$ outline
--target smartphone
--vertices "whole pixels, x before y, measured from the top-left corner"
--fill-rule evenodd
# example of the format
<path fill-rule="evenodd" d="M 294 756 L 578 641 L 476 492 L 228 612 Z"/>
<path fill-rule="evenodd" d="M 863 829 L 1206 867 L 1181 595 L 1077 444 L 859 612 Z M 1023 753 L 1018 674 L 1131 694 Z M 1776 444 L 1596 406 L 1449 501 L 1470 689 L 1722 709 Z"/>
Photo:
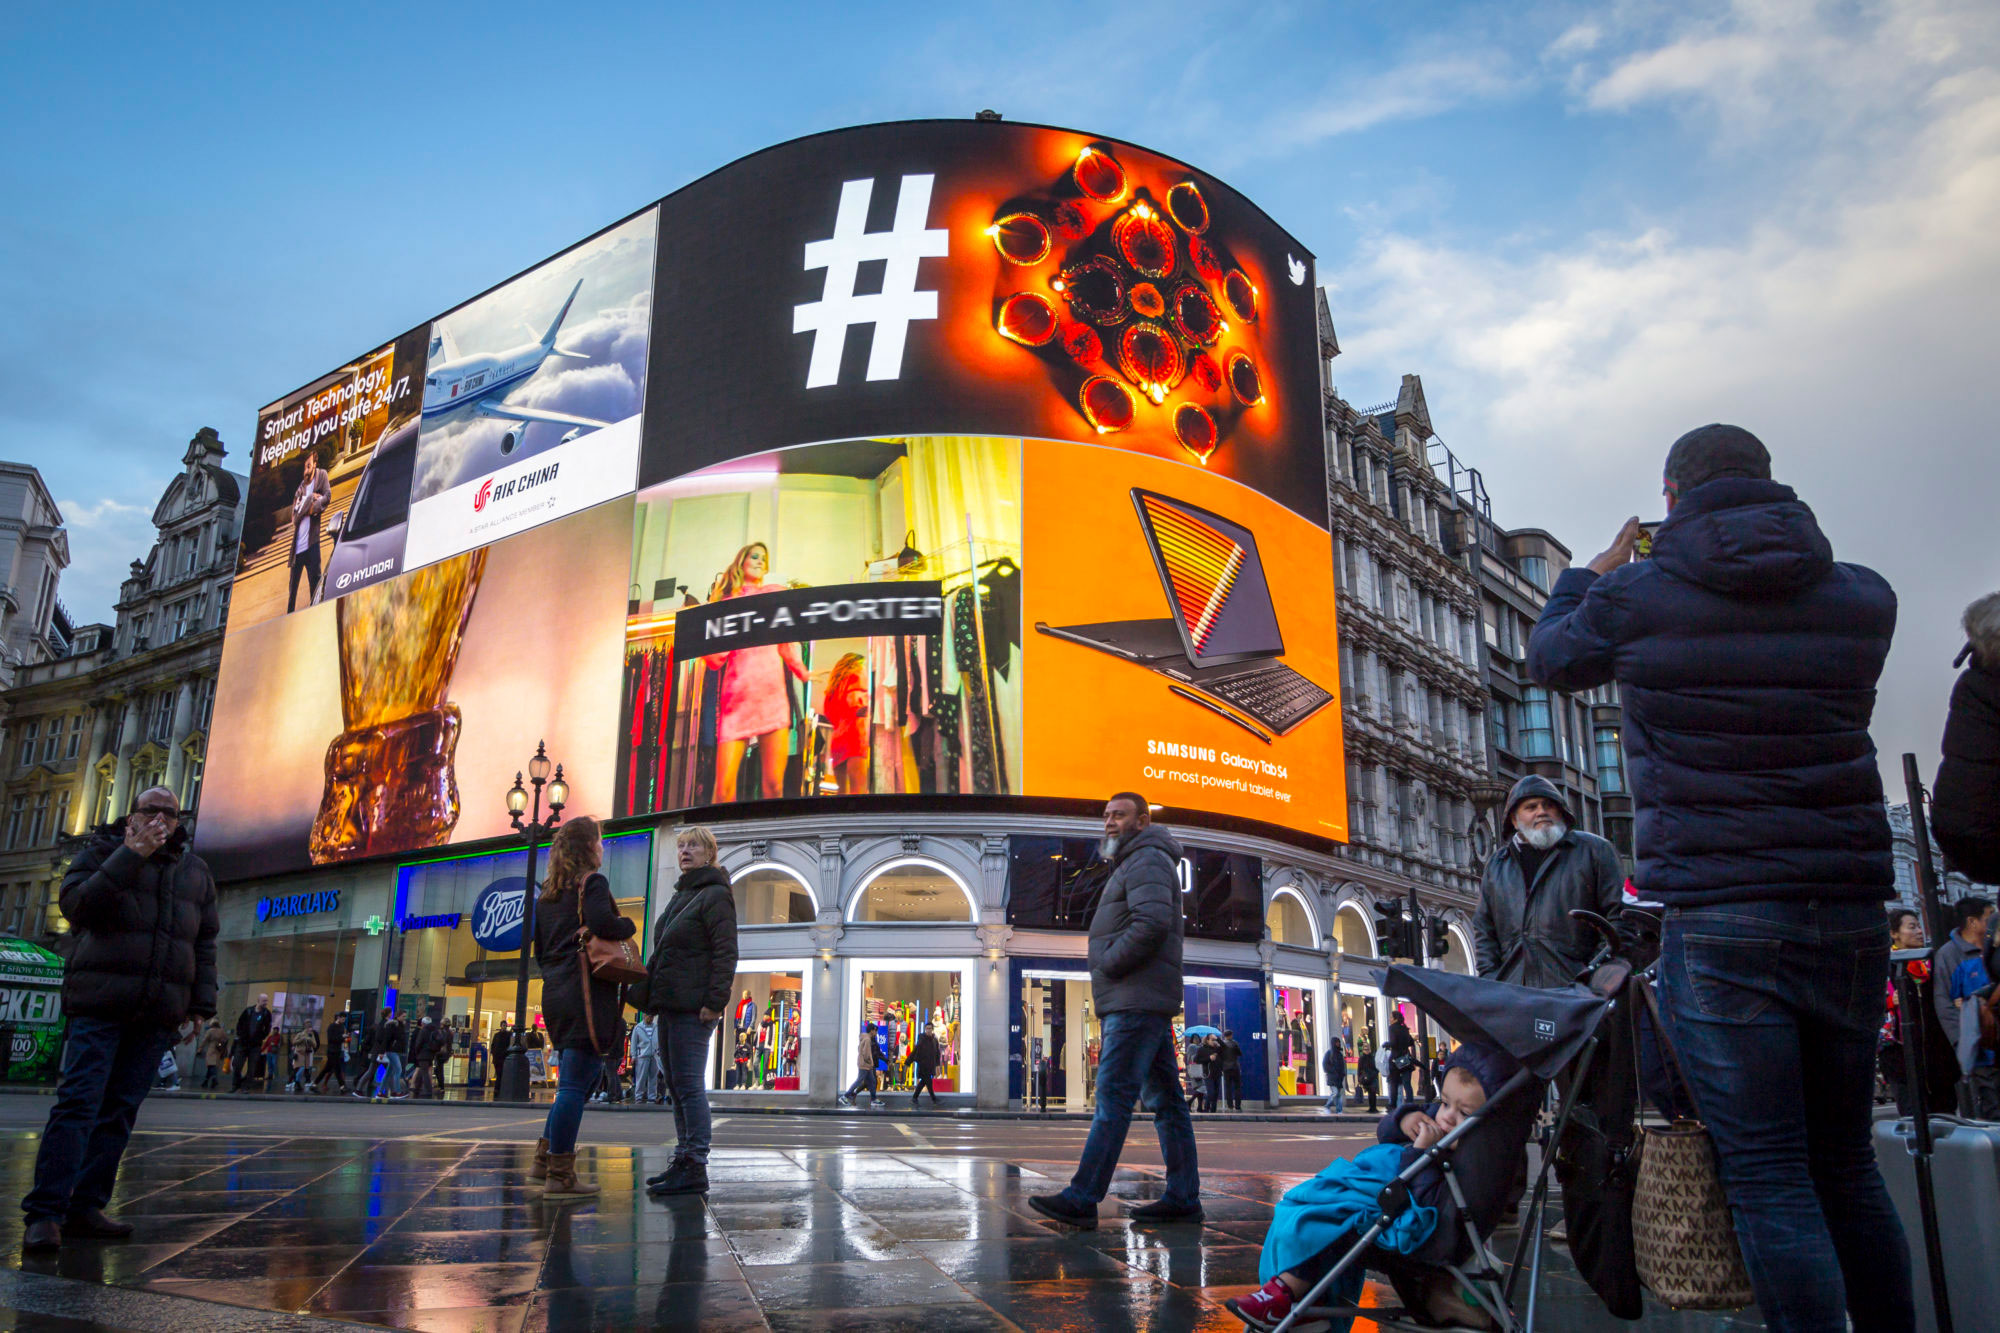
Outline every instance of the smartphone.
<path fill-rule="evenodd" d="M 1648 559 L 1652 557 L 1655 536 L 1661 525 L 1660 521 L 1641 523 L 1639 535 L 1635 543 L 1634 559 Z"/>

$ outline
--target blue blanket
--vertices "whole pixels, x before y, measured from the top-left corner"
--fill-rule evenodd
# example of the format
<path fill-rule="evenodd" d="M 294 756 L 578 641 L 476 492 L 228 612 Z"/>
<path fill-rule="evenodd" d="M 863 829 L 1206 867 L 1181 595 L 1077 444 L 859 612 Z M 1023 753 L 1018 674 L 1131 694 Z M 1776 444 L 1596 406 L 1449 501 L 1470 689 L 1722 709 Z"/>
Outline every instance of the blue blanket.
<path fill-rule="evenodd" d="M 1260 1283 L 1291 1270 L 1335 1244 L 1352 1244 L 1375 1221 L 1377 1195 L 1396 1177 L 1403 1161 L 1403 1146 L 1379 1143 L 1351 1159 L 1334 1161 L 1318 1175 L 1288 1190 L 1279 1203 L 1263 1245 L 1259 1273 Z M 1429 1241 L 1437 1223 L 1437 1209 L 1415 1203 L 1373 1242 L 1383 1249 L 1406 1255 Z M 1335 1284 L 1335 1299 L 1350 1303 L 1359 1297 L 1363 1275 L 1362 1265 L 1356 1264 Z"/>

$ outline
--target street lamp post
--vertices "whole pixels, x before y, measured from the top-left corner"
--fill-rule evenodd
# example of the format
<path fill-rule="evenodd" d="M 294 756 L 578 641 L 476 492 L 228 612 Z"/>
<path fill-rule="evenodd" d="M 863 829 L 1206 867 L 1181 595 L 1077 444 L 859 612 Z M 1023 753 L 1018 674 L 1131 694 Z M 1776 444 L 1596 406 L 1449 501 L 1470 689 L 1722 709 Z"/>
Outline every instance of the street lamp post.
<path fill-rule="evenodd" d="M 550 777 L 551 763 L 540 740 L 527 771 L 533 795 L 524 787 L 519 771 L 506 799 L 513 827 L 525 835 L 528 855 L 521 922 L 521 945 L 517 983 L 515 1039 L 499 1078 L 498 1100 L 527 1103 L 530 1099 L 530 1070 L 526 1049 L 529 962 L 534 939 L 534 916 L 536 896 L 536 861 L 540 836 L 556 829 L 569 793 L 561 764 L 554 765 L 554 777 Z M 548 786 L 549 814 L 544 818 L 541 808 L 543 787 Z"/>

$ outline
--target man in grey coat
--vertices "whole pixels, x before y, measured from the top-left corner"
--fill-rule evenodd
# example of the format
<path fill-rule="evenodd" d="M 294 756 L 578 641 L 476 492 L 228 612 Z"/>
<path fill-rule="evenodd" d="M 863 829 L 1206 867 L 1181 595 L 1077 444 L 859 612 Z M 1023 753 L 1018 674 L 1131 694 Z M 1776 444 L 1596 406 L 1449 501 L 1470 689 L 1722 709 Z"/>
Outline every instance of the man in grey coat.
<path fill-rule="evenodd" d="M 1622 891 L 1625 877 L 1615 849 L 1605 838 L 1579 831 L 1557 788 L 1545 778 L 1529 775 L 1516 783 L 1509 795 L 1501 825 L 1510 834 L 1486 864 L 1473 923 L 1478 975 L 1540 989 L 1568 985 L 1589 962 L 1600 940 L 1592 930 L 1569 919 L 1573 909 L 1589 910 L 1618 925 L 1623 909 Z"/>
<path fill-rule="evenodd" d="M 1182 854 L 1177 842 L 1151 822 L 1150 805 L 1138 793 L 1122 792 L 1107 801 L 1100 852 L 1112 868 L 1089 924 L 1089 960 L 1095 1009 L 1101 1018 L 1102 1045 L 1097 1072 L 1095 1116 L 1071 1185 L 1058 1194 L 1030 1197 L 1029 1204 L 1048 1217 L 1086 1229 L 1096 1227 L 1097 1205 L 1108 1191 L 1140 1095 L 1153 1119 L 1167 1172 L 1167 1190 L 1158 1201 L 1130 1210 L 1128 1217 L 1141 1222 L 1201 1222 L 1196 1143 L 1176 1064 L 1172 1018 L 1183 1006 L 1182 944 L 1184 924 L 1177 866 Z"/>

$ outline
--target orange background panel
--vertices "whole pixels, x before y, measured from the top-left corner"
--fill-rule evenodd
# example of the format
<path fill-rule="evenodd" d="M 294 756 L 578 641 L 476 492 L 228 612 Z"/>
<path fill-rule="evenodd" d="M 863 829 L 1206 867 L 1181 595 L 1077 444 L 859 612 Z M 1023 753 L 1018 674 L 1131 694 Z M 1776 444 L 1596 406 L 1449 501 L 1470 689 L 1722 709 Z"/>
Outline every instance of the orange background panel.
<path fill-rule="evenodd" d="M 1345 841 L 1347 808 L 1330 535 L 1269 498 L 1200 469 L 1108 448 L 1030 440 L 1024 442 L 1024 639 L 1026 788 L 1033 795 L 1101 799 L 1120 789 L 1134 789 L 1168 809 L 1192 808 L 1262 821 Z M 1284 639 L 1284 662 L 1337 698 L 1272 744 L 1170 692 L 1167 677 L 1100 651 L 1033 631 L 1038 621 L 1055 627 L 1171 615 L 1129 492 L 1136 486 L 1188 502 L 1230 519 L 1254 532 Z M 1216 762 L 1149 754 L 1149 740 L 1214 749 Z M 1224 754 L 1276 765 L 1283 776 L 1226 764 Z"/>

